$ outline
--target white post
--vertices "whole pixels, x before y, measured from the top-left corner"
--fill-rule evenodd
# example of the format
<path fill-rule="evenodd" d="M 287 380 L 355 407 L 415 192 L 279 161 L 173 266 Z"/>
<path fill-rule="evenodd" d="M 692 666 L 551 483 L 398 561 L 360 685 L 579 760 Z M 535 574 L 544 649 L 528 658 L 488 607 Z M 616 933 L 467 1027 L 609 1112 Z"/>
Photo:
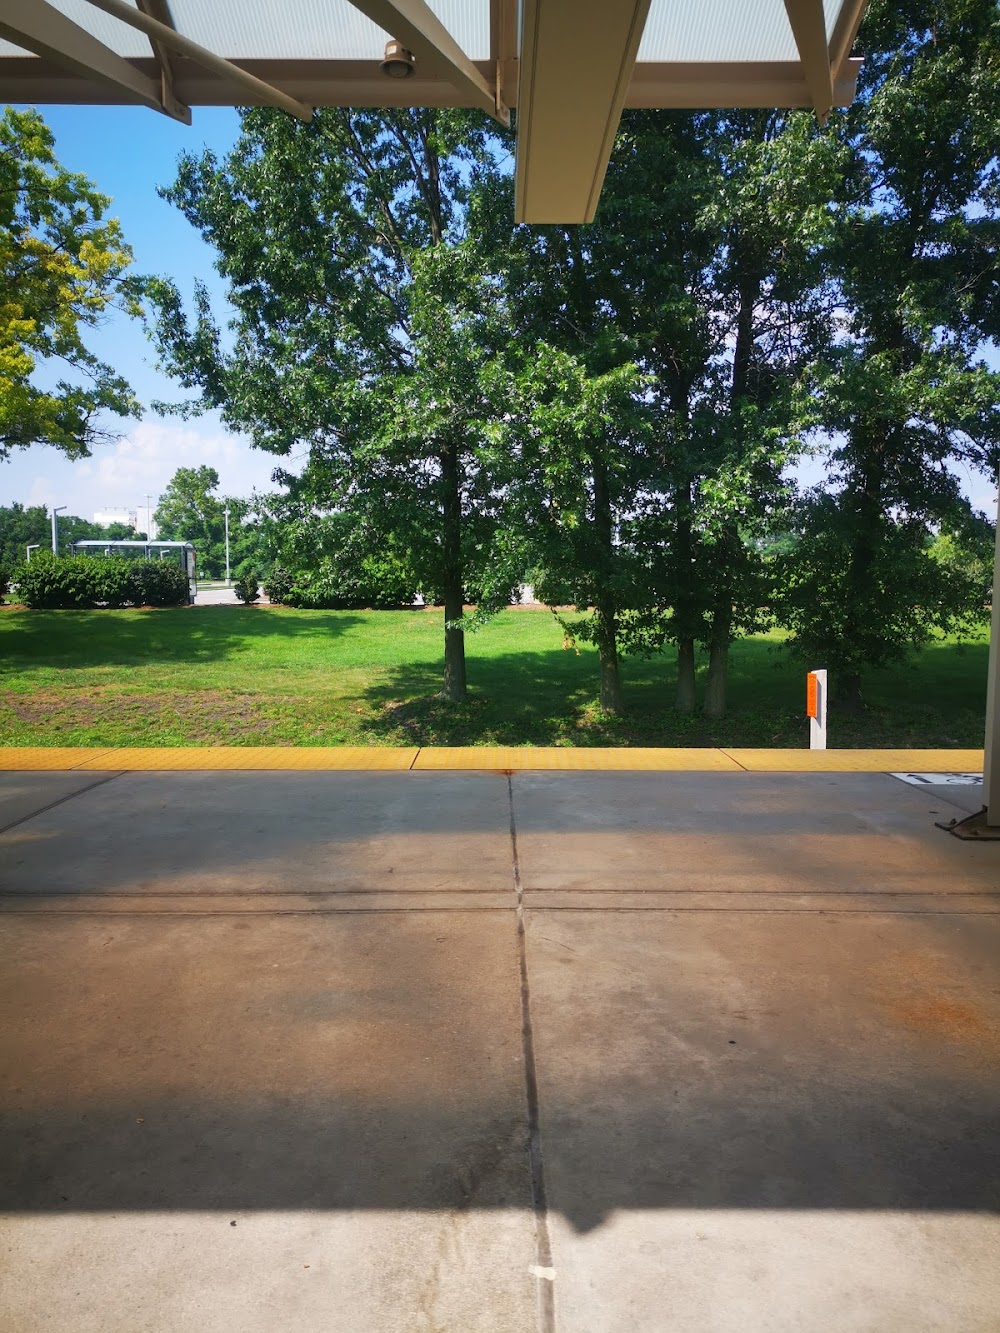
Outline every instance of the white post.
<path fill-rule="evenodd" d="M 40 549 L 40 544 L 26 544 L 26 563 L 30 562 L 32 552 L 35 550 Z"/>
<path fill-rule="evenodd" d="M 61 506 L 57 507 L 53 506 L 51 512 L 51 545 L 53 554 L 58 556 L 58 527 L 57 514 L 65 510 L 67 506 Z"/>
<path fill-rule="evenodd" d="M 225 537 L 226 559 L 226 583 L 229 584 L 230 580 L 230 548 L 229 525 L 229 510 L 227 505 L 225 511 Z"/>
<path fill-rule="evenodd" d="M 988 827 L 1000 827 L 1000 497 L 998 497 L 998 515 L 992 595 L 991 624 L 988 665 L 986 712 L 983 798 L 986 809 L 985 822 Z"/>
<path fill-rule="evenodd" d="M 827 669 L 820 669 L 809 673 L 807 679 L 807 709 L 810 720 L 810 750 L 825 750 L 827 746 Z"/>

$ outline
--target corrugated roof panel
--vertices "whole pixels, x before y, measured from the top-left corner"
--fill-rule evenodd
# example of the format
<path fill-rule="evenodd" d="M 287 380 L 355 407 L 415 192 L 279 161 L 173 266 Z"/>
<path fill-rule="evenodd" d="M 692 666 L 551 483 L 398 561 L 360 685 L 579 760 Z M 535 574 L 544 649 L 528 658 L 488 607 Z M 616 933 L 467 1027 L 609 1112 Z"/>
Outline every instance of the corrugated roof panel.
<path fill-rule="evenodd" d="M 380 60 L 388 36 L 346 0 L 211 0 L 171 0 L 171 11 L 177 30 L 220 56 L 233 59 Z M 483 61 L 490 57 L 490 0 L 427 0 L 430 6 L 470 58 Z M 149 57 L 151 45 L 144 34 L 82 0 L 53 0 L 49 2 L 121 56 Z M 0 54 L 25 55 L 18 47 L 0 41 Z"/>
<path fill-rule="evenodd" d="M 824 0 L 824 12 L 827 36 L 828 40 L 831 38 L 840 12 L 843 6 L 843 0 Z"/>
<path fill-rule="evenodd" d="M 783 0 L 696 0 L 652 0 L 638 56 L 639 62 L 736 62 L 798 60 L 798 54 Z M 825 0 L 825 4 L 835 4 L 839 12 L 839 0 Z"/>
<path fill-rule="evenodd" d="M 216 0 L 208 6 L 203 0 L 170 0 L 176 28 L 186 36 L 224 58 L 327 60 L 331 59 L 374 60 L 381 58 L 387 36 L 346 0 Z"/>
<path fill-rule="evenodd" d="M 48 0 L 51 5 L 118 54 L 127 57 L 145 57 L 150 55 L 150 44 L 144 34 L 95 8 L 84 0 Z M 28 53 L 6 42 L 0 42 L 0 54 L 23 56 Z M 134 0 L 124 0 L 134 8 Z"/>
<path fill-rule="evenodd" d="M 202 0 L 172 0 L 172 11 L 177 29 L 224 58 L 239 58 L 380 60 L 389 36 L 346 0 L 216 0 L 209 6 Z M 489 59 L 489 0 L 428 0 L 429 5 L 472 59 Z"/>

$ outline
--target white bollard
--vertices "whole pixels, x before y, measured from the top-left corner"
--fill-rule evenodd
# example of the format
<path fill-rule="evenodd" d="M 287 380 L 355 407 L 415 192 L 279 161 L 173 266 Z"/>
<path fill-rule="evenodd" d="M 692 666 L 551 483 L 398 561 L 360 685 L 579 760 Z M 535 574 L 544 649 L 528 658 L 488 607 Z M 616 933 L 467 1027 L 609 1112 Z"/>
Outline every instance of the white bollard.
<path fill-rule="evenodd" d="M 810 721 L 810 750 L 825 750 L 827 746 L 827 671 L 823 669 L 807 673 L 807 711 Z"/>

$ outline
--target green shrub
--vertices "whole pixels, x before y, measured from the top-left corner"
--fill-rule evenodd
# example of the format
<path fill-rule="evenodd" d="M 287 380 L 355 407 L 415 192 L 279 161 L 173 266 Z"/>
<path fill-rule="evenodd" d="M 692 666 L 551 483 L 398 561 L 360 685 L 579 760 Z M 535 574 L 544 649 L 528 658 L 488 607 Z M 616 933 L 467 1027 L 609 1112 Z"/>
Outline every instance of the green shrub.
<path fill-rule="evenodd" d="M 10 576 L 8 572 L 4 567 L 0 566 L 0 605 L 5 604 L 5 599 L 10 589 Z"/>
<path fill-rule="evenodd" d="M 189 586 L 188 577 L 180 566 L 170 561 L 150 560 L 124 561 L 129 567 L 131 576 L 129 586 L 131 604 L 139 606 L 165 607 L 186 604 L 189 598 Z"/>
<path fill-rule="evenodd" d="M 293 576 L 292 586 L 284 595 L 285 602 L 292 607 L 312 609 L 394 609 L 412 605 L 416 595 L 416 579 L 406 565 L 391 553 L 379 553 L 354 562 L 345 555 L 338 557 L 324 557 L 315 569 L 298 572 Z"/>
<path fill-rule="evenodd" d="M 20 599 L 31 609 L 86 609 L 99 607 L 114 609 L 129 606 L 171 606 L 185 603 L 188 599 L 188 580 L 182 569 L 173 563 L 157 561 L 133 560 L 115 557 L 91 557 L 81 556 L 57 558 L 47 552 L 39 552 L 31 561 L 19 567 L 15 576 Z"/>
<path fill-rule="evenodd" d="M 96 582 L 91 560 L 85 557 L 56 558 L 51 552 L 38 551 L 32 560 L 19 567 L 16 577 L 20 600 L 31 609 L 85 609 L 96 605 L 95 588 Z"/>
<path fill-rule="evenodd" d="M 132 568 L 133 562 L 121 557 L 85 557 L 84 561 L 89 579 L 89 589 L 93 605 L 115 610 L 132 604 Z"/>
<path fill-rule="evenodd" d="M 234 590 L 238 599 L 248 605 L 255 603 L 259 597 L 259 583 L 256 570 L 252 570 L 241 575 L 234 584 Z"/>
<path fill-rule="evenodd" d="M 278 605 L 287 603 L 295 585 L 295 576 L 287 569 L 275 563 L 264 584 L 264 591 L 271 603 Z"/>

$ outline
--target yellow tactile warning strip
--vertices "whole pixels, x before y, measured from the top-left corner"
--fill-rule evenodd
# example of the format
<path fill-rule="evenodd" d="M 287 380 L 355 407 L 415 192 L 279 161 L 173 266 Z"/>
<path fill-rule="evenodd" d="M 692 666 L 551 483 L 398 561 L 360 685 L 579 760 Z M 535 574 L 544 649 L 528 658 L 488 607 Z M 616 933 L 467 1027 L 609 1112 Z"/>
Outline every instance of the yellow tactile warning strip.
<path fill-rule="evenodd" d="M 982 772 L 985 753 L 981 750 L 960 749 L 830 749 L 823 751 L 784 749 L 755 749 L 733 748 L 724 752 L 748 771 L 785 772 Z"/>
<path fill-rule="evenodd" d="M 355 770 L 409 770 L 417 755 L 416 747 L 176 747 L 141 748 L 137 747 L 111 750 L 76 767 L 86 769 L 118 769 L 130 771 L 218 771 L 241 770 L 286 771 Z"/>
<path fill-rule="evenodd" d="M 0 751 L 0 771 L 64 771 L 77 769 L 111 752 L 110 747 L 2 747 Z"/>
<path fill-rule="evenodd" d="M 983 750 L 882 749 L 878 750 L 715 749 L 526 747 L 344 747 L 127 747 L 102 749 L 95 747 L 0 747 L 0 771 L 78 771 L 82 770 L 165 771 L 322 771 L 326 770 L 385 771 L 425 770 L 430 771 L 736 771 L 777 772 L 982 772 Z"/>
<path fill-rule="evenodd" d="M 603 747 L 474 747 L 425 747 L 420 749 L 413 767 L 418 770 L 482 770 L 629 771 L 736 771 L 739 765 L 719 749 L 694 749 Z"/>

